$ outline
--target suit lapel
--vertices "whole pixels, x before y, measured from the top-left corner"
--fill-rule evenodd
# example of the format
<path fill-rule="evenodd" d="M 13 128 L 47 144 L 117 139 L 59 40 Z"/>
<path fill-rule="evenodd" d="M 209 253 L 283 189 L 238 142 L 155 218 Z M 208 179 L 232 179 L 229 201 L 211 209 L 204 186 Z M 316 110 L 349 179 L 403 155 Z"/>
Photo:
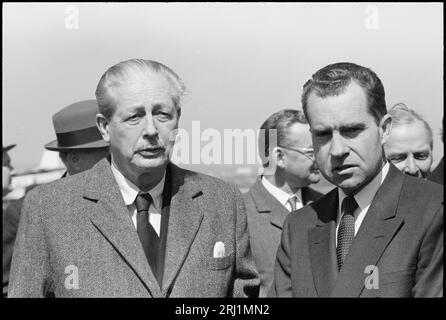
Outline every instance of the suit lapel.
<path fill-rule="evenodd" d="M 171 172 L 171 199 L 169 219 L 167 235 L 165 264 L 163 282 L 163 296 L 167 295 L 189 251 L 191 245 L 196 235 L 202 220 L 205 208 L 201 201 L 203 192 L 199 182 L 195 180 L 193 176 L 186 176 L 185 171 L 172 164 L 169 164 Z"/>
<path fill-rule="evenodd" d="M 310 206 L 316 211 L 319 220 L 314 228 L 309 229 L 308 234 L 308 239 L 311 265 L 314 283 L 319 297 L 326 297 L 330 296 L 337 274 L 336 263 L 335 244 L 334 240 L 336 224 L 336 217 L 338 202 L 337 189 L 335 189 L 326 195 L 326 200 L 322 202 L 316 202 Z"/>
<path fill-rule="evenodd" d="M 145 286 L 152 296 L 157 297 L 161 297 L 161 292 L 157 281 L 152 272 L 145 255 L 140 241 L 119 189 L 116 183 L 108 161 L 105 159 L 99 162 L 90 172 L 89 179 L 86 183 L 84 193 L 84 198 L 91 201 L 96 202 L 95 208 L 90 213 L 90 219 L 93 224 L 128 264 Z"/>
<path fill-rule="evenodd" d="M 339 296 L 343 297 L 350 296 L 356 297 L 360 295 L 364 289 L 365 280 L 368 274 L 364 272 L 367 265 L 376 266 L 385 249 L 394 236 L 402 224 L 403 218 L 395 216 L 398 206 L 399 199 L 403 181 L 403 175 L 392 165 L 390 165 L 389 171 L 383 183 L 376 194 L 372 202 L 346 257 L 342 268 L 337 279 L 333 296 Z"/>
<path fill-rule="evenodd" d="M 276 227 L 282 229 L 285 219 L 289 212 L 279 201 L 266 190 L 261 181 L 261 177 L 258 177 L 255 183 L 252 187 L 250 191 L 258 213 L 270 213 L 270 223 Z"/>

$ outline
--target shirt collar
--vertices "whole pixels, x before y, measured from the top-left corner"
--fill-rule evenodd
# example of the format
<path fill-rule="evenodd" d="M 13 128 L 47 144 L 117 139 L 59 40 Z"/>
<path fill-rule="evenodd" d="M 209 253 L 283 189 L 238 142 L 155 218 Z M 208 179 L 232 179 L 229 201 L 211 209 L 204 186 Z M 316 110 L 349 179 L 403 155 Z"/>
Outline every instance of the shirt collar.
<path fill-rule="evenodd" d="M 132 182 L 123 175 L 119 170 L 113 160 L 113 157 L 111 157 L 111 169 L 123 197 L 125 204 L 128 206 L 133 204 L 135 200 L 137 195 L 141 190 Z M 165 181 L 166 172 L 164 172 L 163 176 L 159 183 L 155 187 L 148 191 L 152 198 L 157 209 L 160 209 L 162 204 L 162 195 L 164 187 Z"/>
<path fill-rule="evenodd" d="M 384 180 L 389 170 L 389 163 L 387 162 L 383 167 L 379 173 L 375 176 L 373 180 L 369 183 L 357 193 L 354 196 L 360 210 L 361 211 L 368 207 L 371 203 L 376 193 L 380 187 Z M 338 208 L 338 212 L 341 213 L 341 206 L 343 199 L 347 196 L 340 187 L 339 189 L 338 187 L 339 204 Z"/>
<path fill-rule="evenodd" d="M 265 178 L 265 176 L 262 176 L 261 179 L 262 183 L 266 190 L 278 200 L 282 205 L 286 205 L 286 202 L 287 204 L 289 198 L 294 195 L 297 197 L 297 201 L 301 203 L 302 201 L 301 193 L 301 189 L 300 189 L 294 194 L 290 194 L 282 190 L 274 185 Z"/>

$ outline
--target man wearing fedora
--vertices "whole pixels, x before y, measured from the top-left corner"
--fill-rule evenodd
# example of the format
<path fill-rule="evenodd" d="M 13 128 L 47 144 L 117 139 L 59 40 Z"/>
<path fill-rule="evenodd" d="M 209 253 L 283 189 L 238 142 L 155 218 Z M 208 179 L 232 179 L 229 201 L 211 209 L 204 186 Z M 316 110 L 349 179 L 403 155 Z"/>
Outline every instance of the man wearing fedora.
<path fill-rule="evenodd" d="M 96 125 L 96 115 L 99 109 L 96 100 L 84 100 L 69 105 L 53 115 L 53 123 L 57 139 L 45 145 L 46 150 L 58 151 L 59 155 L 67 170 L 64 176 L 79 173 L 89 169 L 100 160 L 109 154 L 108 143 L 104 141 Z"/>
<path fill-rule="evenodd" d="M 53 115 L 53 123 L 57 139 L 45 145 L 45 148 L 52 151 L 58 151 L 60 157 L 67 169 L 63 176 L 70 176 L 84 171 L 89 169 L 100 160 L 109 154 L 108 145 L 103 139 L 96 125 L 96 115 L 99 109 L 96 100 L 84 100 L 69 105 Z M 19 224 L 21 208 L 23 204 L 23 198 L 13 202 L 4 210 L 3 217 L 3 296 L 7 294 L 12 255 L 15 241 Z M 10 169 L 10 160 L 6 152 L 16 145 L 11 145 L 3 149 L 3 178 L 5 181 L 5 162 Z"/>
<path fill-rule="evenodd" d="M 110 156 L 100 161 L 90 170 L 34 189 L 25 198 L 16 246 L 12 263 L 10 297 L 254 297 L 258 295 L 259 279 L 251 255 L 245 205 L 240 191 L 234 186 L 213 177 L 179 168 L 169 161 L 181 112 L 181 101 L 186 89 L 178 75 L 165 65 L 150 60 L 133 59 L 118 63 L 107 70 L 101 78 L 95 92 L 100 111 L 96 119 L 104 140 L 110 143 Z"/>

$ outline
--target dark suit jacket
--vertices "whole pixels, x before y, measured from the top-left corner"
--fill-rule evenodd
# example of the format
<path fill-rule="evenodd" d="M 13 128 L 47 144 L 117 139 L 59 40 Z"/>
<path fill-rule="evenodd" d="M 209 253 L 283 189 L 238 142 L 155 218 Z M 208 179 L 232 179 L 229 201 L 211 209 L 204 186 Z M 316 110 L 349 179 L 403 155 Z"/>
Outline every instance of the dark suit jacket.
<path fill-rule="evenodd" d="M 136 231 L 110 167 L 109 159 L 102 159 L 90 170 L 35 188 L 25 198 L 12 262 L 9 297 L 207 297 L 257 296 L 259 280 L 250 252 L 245 207 L 242 196 L 236 187 L 215 178 L 181 169 L 169 163 L 171 192 L 163 285 L 161 289 L 151 270 Z M 213 248 L 217 241 L 224 242 L 226 251 L 225 257 L 213 258 Z"/>
<path fill-rule="evenodd" d="M 3 268 L 2 272 L 3 276 L 2 278 L 3 296 L 6 297 L 8 289 L 9 280 L 9 276 L 13 251 L 15 241 L 18 227 L 20 219 L 20 212 L 22 205 L 23 201 L 23 197 L 18 200 L 11 202 L 3 211 L 2 217 L 3 223 L 3 230 L 2 253 Z"/>
<path fill-rule="evenodd" d="M 252 252 L 256 267 L 260 275 L 261 284 L 259 297 L 266 297 L 269 289 L 273 280 L 273 275 L 274 263 L 282 229 L 283 223 L 289 212 L 280 202 L 265 189 L 259 177 L 248 193 L 244 194 L 244 197 L 248 215 L 248 227 L 250 235 L 250 241 Z M 310 188 L 302 188 L 302 199 L 305 206 L 323 195 Z"/>
<path fill-rule="evenodd" d="M 444 177 L 444 157 L 443 157 L 437 166 L 430 174 L 428 178 L 429 180 L 440 184 L 443 185 Z"/>
<path fill-rule="evenodd" d="M 346 257 L 341 271 L 338 273 L 336 265 L 335 233 L 338 204 L 338 192 L 336 188 L 310 205 L 288 216 L 285 222 L 275 266 L 275 280 L 268 296 L 319 297 L 422 297 L 441 296 L 443 291 L 443 186 L 404 175 L 391 164 L 388 174 L 373 200 Z M 375 286 L 371 286 L 365 270 L 367 266 L 377 266 Z"/>

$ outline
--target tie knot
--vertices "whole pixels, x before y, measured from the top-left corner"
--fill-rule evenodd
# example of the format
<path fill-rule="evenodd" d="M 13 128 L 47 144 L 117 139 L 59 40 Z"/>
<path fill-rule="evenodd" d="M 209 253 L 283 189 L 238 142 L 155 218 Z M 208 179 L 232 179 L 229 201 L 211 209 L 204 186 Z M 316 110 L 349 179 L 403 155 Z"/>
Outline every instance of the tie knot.
<path fill-rule="evenodd" d="M 354 212 L 358 206 L 358 205 L 354 197 L 355 196 L 348 196 L 344 198 L 342 204 L 342 212 L 344 212 L 344 214 L 348 214 L 353 215 Z"/>
<path fill-rule="evenodd" d="M 151 201 L 152 203 L 152 198 L 150 194 L 148 193 L 143 193 L 139 192 L 135 200 L 136 208 L 137 208 L 137 212 L 144 211 L 148 211 Z"/>
<path fill-rule="evenodd" d="M 297 196 L 295 195 L 293 195 L 289 197 L 288 201 L 291 207 L 291 211 L 295 211 L 296 210 Z"/>

